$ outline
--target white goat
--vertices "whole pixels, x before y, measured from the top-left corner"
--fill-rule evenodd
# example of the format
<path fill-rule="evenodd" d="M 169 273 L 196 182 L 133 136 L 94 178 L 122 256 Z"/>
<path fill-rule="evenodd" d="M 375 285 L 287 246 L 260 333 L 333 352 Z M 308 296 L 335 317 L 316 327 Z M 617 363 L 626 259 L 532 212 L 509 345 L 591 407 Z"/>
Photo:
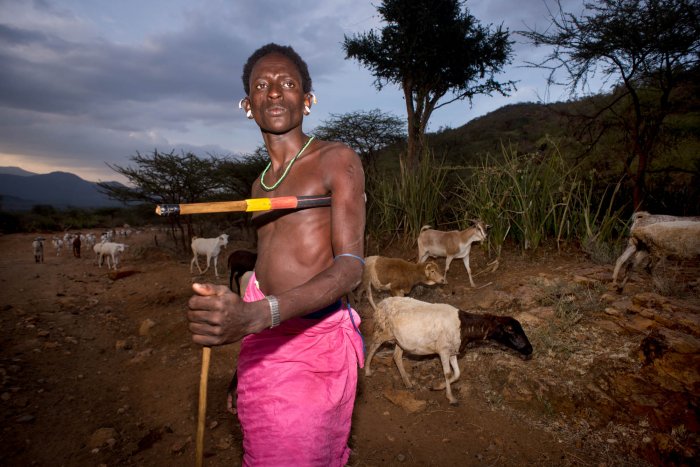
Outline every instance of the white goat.
<path fill-rule="evenodd" d="M 43 246 L 44 238 L 38 236 L 32 243 L 34 258 L 36 263 L 44 263 L 44 257 Z"/>
<path fill-rule="evenodd" d="M 469 256 L 472 243 L 476 242 L 480 242 L 486 239 L 489 226 L 480 221 L 476 221 L 474 226 L 461 231 L 440 231 L 431 229 L 427 225 L 422 227 L 417 241 L 418 245 L 418 262 L 422 264 L 429 256 L 438 257 L 446 257 L 445 272 L 445 283 L 447 283 L 447 275 L 451 261 L 455 258 L 462 258 L 469 277 L 470 285 L 475 288 L 469 263 Z"/>
<path fill-rule="evenodd" d="M 96 244 L 93 248 L 98 257 L 98 262 L 100 268 L 105 255 L 107 258 L 108 269 L 114 268 L 116 270 L 118 266 L 120 255 L 124 252 L 128 245 L 121 243 L 103 242 L 99 244 Z M 110 265 L 110 257 L 112 261 Z"/>
<path fill-rule="evenodd" d="M 457 399 L 452 395 L 451 384 L 459 378 L 458 354 L 464 350 L 467 343 L 472 341 L 493 340 L 519 352 L 523 358 L 528 358 L 532 352 L 532 347 L 519 322 L 511 317 L 468 313 L 447 304 L 433 304 L 420 301 L 407 297 L 390 297 L 379 302 L 375 316 L 375 327 L 365 366 L 365 375 L 371 376 L 371 361 L 378 348 L 385 342 L 395 342 L 394 359 L 405 385 L 411 389 L 412 384 L 403 366 L 402 359 L 404 351 L 417 355 L 439 355 L 442 364 L 445 382 L 433 388 L 437 390 L 445 389 L 447 397 L 451 404 L 457 404 Z"/>
<path fill-rule="evenodd" d="M 615 266 L 613 274 L 613 285 L 617 286 L 618 275 L 623 266 L 622 281 L 618 288 L 623 288 L 629 278 L 628 274 L 631 269 L 640 264 L 651 255 L 651 267 L 670 257 L 681 259 L 691 259 L 700 257 L 700 217 L 681 217 L 665 215 L 653 215 L 643 210 L 634 214 L 627 248 L 617 260 Z M 633 257 L 633 261 L 627 262 Z"/>
<path fill-rule="evenodd" d="M 214 259 L 215 276 L 218 278 L 218 271 L 217 266 L 218 260 L 218 256 L 222 248 L 226 248 L 228 241 L 228 234 L 224 233 L 215 238 L 201 238 L 193 237 L 191 245 L 193 253 L 193 258 L 190 265 L 190 270 L 191 274 L 195 263 L 201 275 L 207 272 L 210 266 L 211 259 Z M 207 267 L 203 272 L 198 262 L 198 255 L 205 255 L 207 259 Z"/>
<path fill-rule="evenodd" d="M 63 240 L 56 236 L 53 236 L 52 241 L 53 246 L 56 250 L 56 256 L 60 256 L 61 250 L 63 246 Z"/>

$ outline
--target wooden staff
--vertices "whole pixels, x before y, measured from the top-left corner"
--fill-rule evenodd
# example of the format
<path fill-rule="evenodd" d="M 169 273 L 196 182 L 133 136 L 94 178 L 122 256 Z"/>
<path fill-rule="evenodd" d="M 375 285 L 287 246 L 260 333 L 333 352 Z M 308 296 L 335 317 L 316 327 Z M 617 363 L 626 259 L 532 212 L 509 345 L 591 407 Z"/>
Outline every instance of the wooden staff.
<path fill-rule="evenodd" d="M 161 216 L 182 215 L 212 213 L 229 212 L 246 212 L 263 211 L 287 209 L 300 209 L 316 207 L 330 206 L 331 202 L 331 196 L 283 196 L 285 197 L 261 198 L 255 198 L 236 201 L 210 202 L 183 204 L 166 204 L 156 205 L 155 213 Z"/>
<path fill-rule="evenodd" d="M 161 216 L 227 212 L 246 212 L 288 209 L 300 209 L 316 207 L 331 206 L 331 196 L 286 196 L 288 197 L 258 198 L 234 201 L 182 204 L 165 204 L 156 206 L 156 213 Z M 200 377 L 198 416 L 196 439 L 196 467 L 203 467 L 204 438 L 206 415 L 208 377 L 211 355 L 211 347 L 205 345 L 202 350 L 202 363 Z"/>
<path fill-rule="evenodd" d="M 199 403 L 198 410 L 198 420 L 196 438 L 196 467 L 203 467 L 203 459 L 204 437 L 206 413 L 207 397 L 208 376 L 211 352 L 211 347 L 205 345 L 202 350 L 202 362 L 200 378 Z"/>

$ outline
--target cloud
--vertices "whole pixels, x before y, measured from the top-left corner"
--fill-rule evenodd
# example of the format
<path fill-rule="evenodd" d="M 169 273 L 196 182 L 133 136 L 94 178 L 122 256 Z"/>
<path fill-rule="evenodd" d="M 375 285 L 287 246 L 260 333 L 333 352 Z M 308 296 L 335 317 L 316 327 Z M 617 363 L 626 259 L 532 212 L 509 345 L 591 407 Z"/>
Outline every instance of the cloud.
<path fill-rule="evenodd" d="M 104 163 L 125 164 L 136 151 L 191 151 L 197 154 L 251 152 L 260 142 L 259 131 L 236 107 L 244 92 L 240 79 L 242 64 L 253 51 L 269 41 L 292 45 L 308 63 L 320 101 L 305 125 L 308 131 L 330 114 L 377 108 L 403 117 L 405 111 L 401 90 L 390 86 L 377 93 L 370 73 L 353 61 L 346 61 L 341 46 L 344 36 L 382 27 L 374 3 L 351 0 L 312 0 L 300 8 L 297 2 L 208 0 L 193 3 L 187 0 L 122 0 L 112 3 L 77 1 L 67 3 L 47 0 L 0 0 L 0 165 L 20 154 L 28 163 L 74 164 L 76 171 L 110 174 Z M 545 2 L 508 0 L 469 1 L 466 6 L 483 24 L 503 24 L 512 30 L 525 28 L 522 23 L 540 25 Z M 462 125 L 477 113 L 465 103 L 456 103 L 438 111 L 431 121 L 431 128 Z M 534 76 L 517 68 L 523 57 L 536 57 L 539 51 L 518 41 L 514 66 L 508 70 L 507 80 L 527 75 L 527 91 Z"/>

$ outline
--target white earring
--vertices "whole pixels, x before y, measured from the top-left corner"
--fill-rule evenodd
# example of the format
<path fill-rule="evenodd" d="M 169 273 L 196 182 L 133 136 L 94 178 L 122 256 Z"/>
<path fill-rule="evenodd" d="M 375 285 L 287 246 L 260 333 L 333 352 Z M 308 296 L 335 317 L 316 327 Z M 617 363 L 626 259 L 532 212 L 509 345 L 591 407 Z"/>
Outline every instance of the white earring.
<path fill-rule="evenodd" d="M 309 92 L 310 96 L 311 96 L 311 100 L 314 105 L 317 104 L 317 99 L 314 93 L 313 92 Z"/>
<path fill-rule="evenodd" d="M 246 117 L 249 119 L 253 119 L 253 114 L 251 110 L 248 110 L 246 113 Z"/>
<path fill-rule="evenodd" d="M 242 106 L 244 99 L 245 101 L 245 98 L 241 98 L 243 99 L 239 100 L 238 107 L 240 109 L 244 108 L 243 107 L 243 104 Z"/>
<path fill-rule="evenodd" d="M 309 106 L 305 105 L 304 106 L 304 113 L 305 115 L 309 115 L 311 112 L 311 110 Z"/>

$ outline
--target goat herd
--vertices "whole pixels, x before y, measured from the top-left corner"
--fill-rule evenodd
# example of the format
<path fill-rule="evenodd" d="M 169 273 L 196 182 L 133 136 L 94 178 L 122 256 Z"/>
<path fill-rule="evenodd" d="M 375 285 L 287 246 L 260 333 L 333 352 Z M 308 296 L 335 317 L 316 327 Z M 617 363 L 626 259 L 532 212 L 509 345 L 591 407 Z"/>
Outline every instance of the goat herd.
<path fill-rule="evenodd" d="M 107 260 L 108 269 L 117 269 L 121 255 L 129 245 L 111 241 L 116 237 L 129 237 L 134 232 L 128 228 L 127 229 L 109 230 L 101 234 L 99 243 L 95 234 L 91 233 L 65 233 L 63 237 L 53 236 L 51 242 L 55 250 L 57 257 L 61 255 L 64 247 L 68 247 L 72 248 L 73 257 L 80 258 L 83 245 L 93 249 L 98 266 L 101 267 L 105 257 Z M 35 263 L 44 263 L 44 244 L 46 240 L 44 237 L 36 237 L 32 243 Z"/>
<path fill-rule="evenodd" d="M 412 384 L 402 364 L 403 352 L 419 355 L 439 355 L 445 380 L 433 389 L 445 389 L 447 398 L 452 405 L 458 403 L 449 386 L 461 376 L 456 358 L 469 342 L 490 340 L 517 351 L 524 358 L 530 358 L 533 349 L 520 323 L 512 317 L 469 313 L 447 304 L 433 304 L 406 297 L 417 284 L 431 285 L 447 283 L 447 274 L 451 261 L 456 258 L 462 260 L 468 274 L 471 287 L 475 287 L 469 263 L 471 245 L 486 240 L 489 226 L 476 220 L 471 227 L 460 231 L 438 231 L 426 226 L 422 228 L 418 237 L 417 264 L 398 258 L 372 256 L 366 257 L 362 281 L 355 293 L 355 299 L 360 301 L 365 293 L 374 312 L 374 331 L 365 366 L 365 374 L 370 377 L 372 357 L 384 342 L 395 342 L 393 358 L 405 385 L 410 388 Z M 679 217 L 638 212 L 633 215 L 627 248 L 617 260 L 613 271 L 613 283 L 621 290 L 627 282 L 631 268 L 644 264 L 652 274 L 655 266 L 668 258 L 691 259 L 700 257 L 700 217 Z M 112 242 L 114 231 L 103 234 L 99 244 L 92 235 L 66 234 L 63 239 L 54 236 L 52 241 L 59 256 L 63 245 L 72 245 L 74 255 L 80 256 L 81 242 L 92 246 L 101 267 L 103 257 L 107 256 L 108 268 L 117 268 L 120 254 L 127 248 L 126 244 Z M 207 273 L 213 258 L 215 275 L 218 279 L 218 256 L 228 243 L 228 235 L 224 233 L 214 238 L 193 238 L 191 245 L 193 257 L 190 263 L 190 274 L 196 264 L 199 274 Z M 247 272 L 254 270 L 257 254 L 247 250 L 236 250 L 228 256 L 229 286 L 238 293 L 245 289 Z M 33 243 L 35 262 L 43 262 L 43 237 L 37 237 Z M 375 305 L 372 289 L 389 292 L 392 296 Z M 446 257 L 444 273 L 430 257 Z M 202 270 L 198 260 L 199 256 L 206 256 L 206 268 Z M 118 235 L 129 236 L 131 231 L 119 231 Z"/>

